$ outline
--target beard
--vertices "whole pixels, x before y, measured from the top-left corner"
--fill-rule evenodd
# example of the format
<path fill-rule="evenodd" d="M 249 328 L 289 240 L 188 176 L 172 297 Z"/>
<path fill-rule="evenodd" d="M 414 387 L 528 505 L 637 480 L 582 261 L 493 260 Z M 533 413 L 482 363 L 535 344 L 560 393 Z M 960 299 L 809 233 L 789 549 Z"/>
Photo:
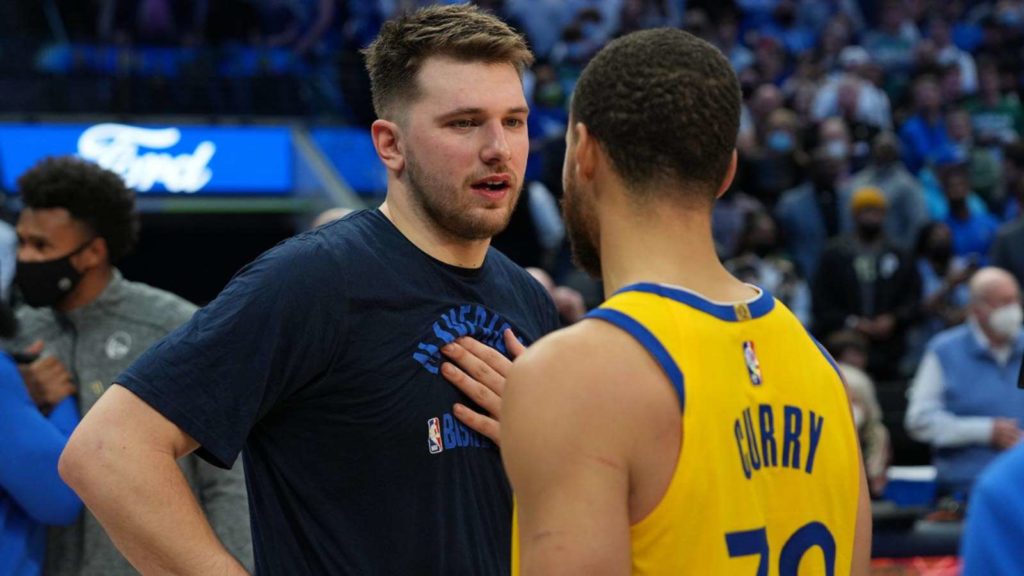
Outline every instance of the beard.
<path fill-rule="evenodd" d="M 574 172 L 570 170 L 564 184 L 564 194 L 562 204 L 562 212 L 570 242 L 573 262 L 590 276 L 596 279 L 601 279 L 602 271 L 599 246 L 597 240 L 597 219 L 592 206 L 585 201 L 575 182 Z"/>
<path fill-rule="evenodd" d="M 482 216 L 470 203 L 462 201 L 462 193 L 457 187 L 433 174 L 423 170 L 412 154 L 407 154 L 406 171 L 411 200 L 423 215 L 442 231 L 455 238 L 463 240 L 480 240 L 489 239 L 506 228 L 512 215 L 512 209 L 520 196 L 521 186 L 514 176 L 509 188 L 507 205 L 501 208 L 483 208 Z M 471 182 L 492 173 L 506 172 L 512 174 L 508 169 L 501 167 L 482 175 L 476 175 L 467 180 L 465 188 Z"/>

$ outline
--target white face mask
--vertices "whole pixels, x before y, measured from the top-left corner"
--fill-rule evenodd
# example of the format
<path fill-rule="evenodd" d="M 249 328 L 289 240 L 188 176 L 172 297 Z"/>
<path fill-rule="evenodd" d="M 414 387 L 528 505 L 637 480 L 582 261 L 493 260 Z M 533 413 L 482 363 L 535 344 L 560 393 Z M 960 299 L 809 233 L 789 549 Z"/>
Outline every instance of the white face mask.
<path fill-rule="evenodd" d="M 988 320 L 988 325 L 991 330 L 997 334 L 1011 341 L 1016 339 L 1022 328 L 1022 321 L 1024 321 L 1024 312 L 1020 303 L 1013 303 L 994 309 L 990 314 Z"/>

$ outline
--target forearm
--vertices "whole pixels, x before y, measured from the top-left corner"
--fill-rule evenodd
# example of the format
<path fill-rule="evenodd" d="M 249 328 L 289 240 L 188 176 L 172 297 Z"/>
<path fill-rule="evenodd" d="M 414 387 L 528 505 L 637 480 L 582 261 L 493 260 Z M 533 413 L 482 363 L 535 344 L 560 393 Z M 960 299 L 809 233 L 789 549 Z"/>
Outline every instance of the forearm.
<path fill-rule="evenodd" d="M 164 575 L 243 574 L 247 573 L 217 539 L 191 491 L 172 454 L 153 450 L 118 439 L 106 438 L 101 443 L 73 437 L 60 462 L 61 475 L 78 494 L 100 522 L 122 554 L 142 573 Z M 109 482 L 109 478 L 117 478 L 118 482 Z"/>

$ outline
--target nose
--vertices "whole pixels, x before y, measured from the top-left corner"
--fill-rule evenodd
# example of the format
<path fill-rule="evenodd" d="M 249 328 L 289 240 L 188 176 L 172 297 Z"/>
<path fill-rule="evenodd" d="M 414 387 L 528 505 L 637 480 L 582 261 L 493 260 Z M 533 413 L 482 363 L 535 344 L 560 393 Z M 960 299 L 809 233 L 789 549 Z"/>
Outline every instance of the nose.
<path fill-rule="evenodd" d="M 492 122 L 484 133 L 485 141 L 484 145 L 481 150 L 481 158 L 484 163 L 489 165 L 494 164 L 501 164 L 507 162 L 511 157 L 511 149 L 509 145 L 504 127 L 501 122 Z"/>

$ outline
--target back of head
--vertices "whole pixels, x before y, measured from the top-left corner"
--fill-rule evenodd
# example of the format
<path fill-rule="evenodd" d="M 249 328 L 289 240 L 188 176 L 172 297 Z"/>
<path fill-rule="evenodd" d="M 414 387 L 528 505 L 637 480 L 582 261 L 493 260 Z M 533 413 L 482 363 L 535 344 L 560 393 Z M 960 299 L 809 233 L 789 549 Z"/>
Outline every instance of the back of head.
<path fill-rule="evenodd" d="M 688 33 L 673 29 L 657 29 L 632 33 L 611 42 L 588 64 L 577 84 L 572 103 L 572 121 L 584 124 L 609 157 L 617 174 L 632 194 L 642 197 L 660 187 L 678 194 L 680 201 L 699 201 L 710 206 L 729 170 L 738 132 L 741 100 L 740 86 L 728 60 L 712 45 Z"/>
<path fill-rule="evenodd" d="M 17 182 L 21 200 L 25 208 L 38 209 L 64 208 L 75 219 L 83 223 L 94 233 L 105 240 L 111 262 L 115 262 L 131 251 L 137 242 L 139 230 L 139 218 L 135 206 L 135 195 L 118 175 L 91 162 L 72 156 L 46 158 L 21 175 Z"/>
<path fill-rule="evenodd" d="M 378 36 L 363 52 L 370 77 L 374 109 L 379 118 L 394 119 L 401 113 L 402 105 L 417 98 L 416 76 L 423 63 L 430 57 L 444 57 L 467 62 L 505 63 L 513 65 L 520 74 L 533 62 L 533 57 L 523 38 L 501 20 L 469 4 L 432 6 L 399 17 L 384 23 Z"/>

